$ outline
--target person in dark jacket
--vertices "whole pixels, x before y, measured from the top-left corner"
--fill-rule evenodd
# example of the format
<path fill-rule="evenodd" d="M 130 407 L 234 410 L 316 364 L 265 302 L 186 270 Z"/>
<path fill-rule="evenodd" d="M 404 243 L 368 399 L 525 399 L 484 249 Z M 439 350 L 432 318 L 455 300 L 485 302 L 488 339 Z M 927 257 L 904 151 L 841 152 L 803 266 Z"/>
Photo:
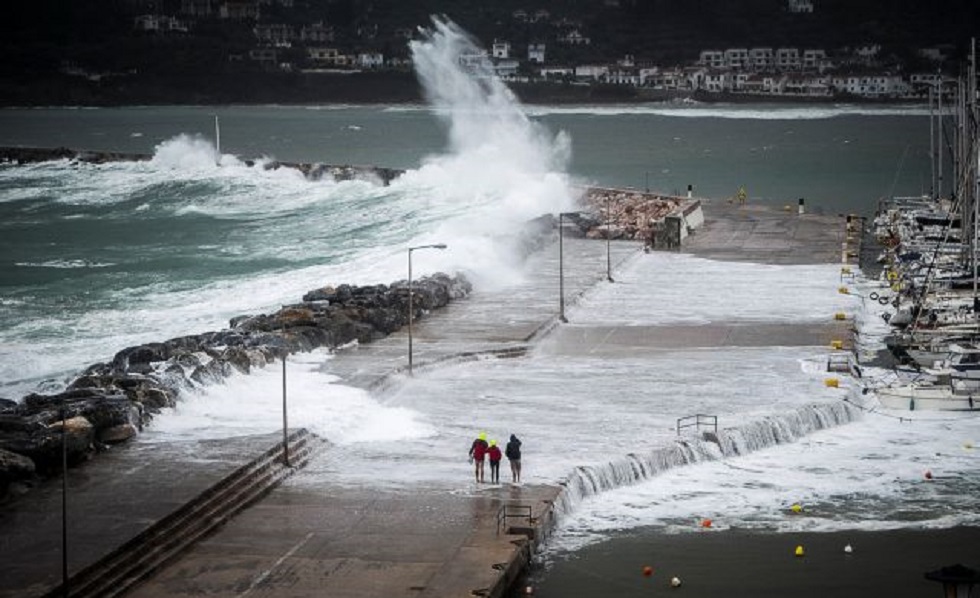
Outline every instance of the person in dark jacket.
<path fill-rule="evenodd" d="M 502 454 L 496 440 L 490 440 L 487 454 L 489 460 L 491 472 L 491 483 L 498 484 L 500 483 L 499 477 L 500 467 L 500 462 L 502 458 Z"/>
<path fill-rule="evenodd" d="M 509 441 L 506 446 L 505 453 L 510 463 L 513 483 L 520 483 L 521 471 L 521 441 L 512 433 Z"/>
<path fill-rule="evenodd" d="M 484 467 L 485 457 L 488 449 L 488 445 L 485 432 L 481 432 L 473 442 L 469 451 L 470 460 L 475 464 L 475 474 L 476 482 L 480 483 L 484 482 Z"/>

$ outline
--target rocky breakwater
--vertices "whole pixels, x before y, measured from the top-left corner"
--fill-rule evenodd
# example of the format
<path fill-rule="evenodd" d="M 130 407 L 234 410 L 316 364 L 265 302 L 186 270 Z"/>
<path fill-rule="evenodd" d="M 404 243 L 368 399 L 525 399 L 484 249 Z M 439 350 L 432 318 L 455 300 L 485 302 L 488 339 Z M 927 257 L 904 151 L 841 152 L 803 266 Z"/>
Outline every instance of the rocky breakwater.
<path fill-rule="evenodd" d="M 397 281 L 390 285 L 321 287 L 305 294 L 300 303 L 289 305 L 272 314 L 244 315 L 233 318 L 227 329 L 130 347 L 119 351 L 109 362 L 90 365 L 59 394 L 29 394 L 20 403 L 0 398 L 0 497 L 12 488 L 25 489 L 38 480 L 61 470 L 63 446 L 70 466 L 83 462 L 104 448 L 131 439 L 161 409 L 174 406 L 184 391 L 221 381 L 234 373 L 246 373 L 280 359 L 285 355 L 324 347 L 334 349 L 355 341 L 366 344 L 395 332 L 408 322 L 409 300 L 408 281 Z M 451 276 L 440 273 L 412 281 L 413 319 L 467 296 L 473 288 L 462 274 Z"/>

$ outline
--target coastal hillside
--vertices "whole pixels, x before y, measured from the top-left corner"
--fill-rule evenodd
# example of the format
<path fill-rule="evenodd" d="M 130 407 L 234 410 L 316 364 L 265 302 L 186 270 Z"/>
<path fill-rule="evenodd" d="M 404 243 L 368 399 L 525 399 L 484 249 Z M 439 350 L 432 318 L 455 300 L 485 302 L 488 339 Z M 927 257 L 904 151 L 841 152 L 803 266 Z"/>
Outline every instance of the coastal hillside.
<path fill-rule="evenodd" d="M 219 0 L 38 0 L 8 4 L 0 21 L 0 105 L 80 104 L 85 105 L 148 104 L 363 102 L 415 102 L 421 98 L 410 64 L 408 44 L 434 15 L 444 15 L 472 33 L 481 45 L 514 63 L 508 67 L 521 96 L 536 101 L 625 101 L 651 98 L 635 90 L 595 85 L 590 89 L 538 84 L 542 68 L 559 70 L 581 65 L 627 63 L 637 66 L 675 67 L 694 63 L 704 49 L 768 47 L 823 48 L 831 55 L 873 47 L 875 64 L 892 72 L 944 71 L 955 77 L 980 17 L 978 3 L 966 0 L 876 2 L 871 0 L 743 0 L 735 3 L 706 0 L 505 0 L 489 3 L 472 0 L 243 0 L 235 2 Z"/>

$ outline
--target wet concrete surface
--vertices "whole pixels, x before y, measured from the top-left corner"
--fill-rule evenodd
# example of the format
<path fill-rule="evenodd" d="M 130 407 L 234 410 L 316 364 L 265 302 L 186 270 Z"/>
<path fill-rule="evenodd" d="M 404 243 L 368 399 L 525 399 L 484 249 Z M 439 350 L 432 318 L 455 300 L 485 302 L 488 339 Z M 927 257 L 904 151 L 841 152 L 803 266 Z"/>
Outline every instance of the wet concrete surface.
<path fill-rule="evenodd" d="M 545 517 L 559 487 L 488 486 L 462 494 L 424 488 L 384 493 L 372 488 L 341 488 L 321 480 L 312 482 L 299 473 L 136 590 L 137 596 L 473 596 L 502 585 L 508 564 L 520 561 L 522 537 L 497 533 L 497 518 L 504 504 L 530 506 L 536 517 Z M 705 347 L 822 344 L 839 337 L 843 324 L 801 326 L 788 324 L 711 326 L 663 326 L 633 329 L 606 326 L 562 327 L 559 320 L 558 244 L 530 258 L 527 278 L 522 284 L 497 292 L 481 292 L 417 321 L 413 331 L 415 375 L 423 375 L 428 366 L 461 354 L 525 347 L 546 335 L 553 350 L 569 352 L 601 350 L 607 356 L 683 346 Z M 71 472 L 69 479 L 69 571 L 77 571 L 127 540 L 276 441 L 275 434 L 191 445 L 143 446 L 136 441 Z M 683 251 L 711 259 L 733 259 L 782 264 L 840 263 L 844 224 L 842 217 L 803 215 L 772 208 L 707 204 L 706 225 L 685 241 Z M 0 596 L 32 596 L 58 585 L 61 571 L 61 483 L 56 480 L 6 505 L 0 517 Z M 400 332 L 380 341 L 342 351 L 325 366 L 347 384 L 376 389 L 404 380 L 407 361 L 407 332 Z M 567 305 L 606 280 L 607 243 L 565 238 L 563 262 Z M 609 244 L 613 266 L 643 257 L 642 247 L 633 241 Z"/>

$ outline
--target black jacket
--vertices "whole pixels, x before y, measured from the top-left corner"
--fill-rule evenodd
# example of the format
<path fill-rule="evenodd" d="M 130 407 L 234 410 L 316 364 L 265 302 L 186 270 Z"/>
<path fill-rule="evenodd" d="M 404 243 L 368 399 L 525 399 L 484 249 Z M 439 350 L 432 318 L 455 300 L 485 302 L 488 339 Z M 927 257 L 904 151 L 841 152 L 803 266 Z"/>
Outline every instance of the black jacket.
<path fill-rule="evenodd" d="M 505 454 L 509 460 L 521 460 L 521 442 L 515 435 L 511 435 L 510 440 L 506 445 Z"/>

